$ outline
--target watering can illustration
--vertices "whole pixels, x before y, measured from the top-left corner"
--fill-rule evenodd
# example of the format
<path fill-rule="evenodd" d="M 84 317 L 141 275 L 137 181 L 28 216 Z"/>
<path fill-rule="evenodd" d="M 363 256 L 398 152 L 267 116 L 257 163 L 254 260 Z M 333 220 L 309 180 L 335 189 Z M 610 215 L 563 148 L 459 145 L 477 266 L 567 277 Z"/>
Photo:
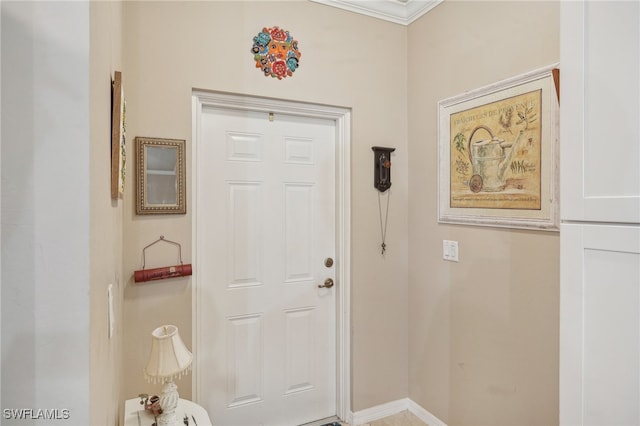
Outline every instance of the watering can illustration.
<path fill-rule="evenodd" d="M 504 190 L 506 183 L 504 176 L 507 168 L 511 161 L 513 153 L 523 134 L 521 129 L 514 143 L 510 143 L 496 137 L 489 128 L 483 125 L 479 125 L 472 132 L 469 138 L 468 147 L 469 156 L 472 166 L 473 174 L 469 182 L 469 186 L 472 192 L 476 193 L 481 191 L 494 192 Z M 478 130 L 484 130 L 489 134 L 490 139 L 479 140 L 474 142 L 473 137 Z"/>

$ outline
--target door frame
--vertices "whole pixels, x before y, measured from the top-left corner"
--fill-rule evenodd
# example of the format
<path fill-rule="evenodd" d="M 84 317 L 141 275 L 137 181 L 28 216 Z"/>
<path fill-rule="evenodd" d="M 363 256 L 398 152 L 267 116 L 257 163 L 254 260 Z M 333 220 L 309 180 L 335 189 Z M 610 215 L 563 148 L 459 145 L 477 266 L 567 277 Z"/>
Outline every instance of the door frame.
<path fill-rule="evenodd" d="M 199 222 L 198 197 L 199 188 L 197 178 L 200 167 L 199 161 L 200 119 L 204 105 L 229 110 L 274 113 L 333 120 L 335 124 L 336 132 L 335 156 L 336 162 L 335 190 L 336 204 L 336 336 L 336 415 L 343 420 L 348 420 L 351 410 L 350 402 L 351 386 L 350 297 L 351 292 L 350 273 L 351 212 L 350 207 L 351 170 L 350 165 L 351 131 L 351 110 L 347 108 L 231 93 L 192 90 L 192 131 L 190 179 L 191 183 L 192 250 L 195 266 L 192 277 L 192 324 L 192 350 L 196 355 L 193 362 L 192 399 L 199 403 L 200 386 L 197 343 L 204 327 L 199 317 L 201 293 L 199 270 L 197 266 L 201 260 L 197 230 Z"/>

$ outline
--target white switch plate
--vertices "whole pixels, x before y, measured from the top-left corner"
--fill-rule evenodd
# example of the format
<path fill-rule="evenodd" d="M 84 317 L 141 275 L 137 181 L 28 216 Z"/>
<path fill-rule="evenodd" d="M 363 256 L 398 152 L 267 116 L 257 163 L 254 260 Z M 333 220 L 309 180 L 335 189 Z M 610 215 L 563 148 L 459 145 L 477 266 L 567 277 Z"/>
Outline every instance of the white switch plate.
<path fill-rule="evenodd" d="M 443 259 L 445 260 L 458 262 L 459 258 L 458 241 L 443 240 Z"/>
<path fill-rule="evenodd" d="M 109 331 L 108 336 L 110 340 L 114 332 L 115 320 L 113 308 L 113 284 L 109 284 L 108 289 L 108 315 Z"/>

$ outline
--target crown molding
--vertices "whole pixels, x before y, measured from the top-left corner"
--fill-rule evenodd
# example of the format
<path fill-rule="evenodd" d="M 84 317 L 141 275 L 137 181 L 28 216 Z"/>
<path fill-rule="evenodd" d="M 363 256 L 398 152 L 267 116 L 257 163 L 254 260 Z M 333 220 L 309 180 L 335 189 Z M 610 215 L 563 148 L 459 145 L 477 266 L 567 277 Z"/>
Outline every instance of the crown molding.
<path fill-rule="evenodd" d="M 343 9 L 392 22 L 404 25 L 409 24 L 445 0 L 309 0 L 311 1 Z"/>

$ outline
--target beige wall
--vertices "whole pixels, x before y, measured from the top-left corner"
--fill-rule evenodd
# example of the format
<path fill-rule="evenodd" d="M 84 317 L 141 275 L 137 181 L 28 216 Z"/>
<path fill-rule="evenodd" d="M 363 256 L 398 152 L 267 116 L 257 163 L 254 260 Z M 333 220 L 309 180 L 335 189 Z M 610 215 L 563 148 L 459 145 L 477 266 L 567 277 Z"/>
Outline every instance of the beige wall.
<path fill-rule="evenodd" d="M 124 71 L 130 149 L 135 135 L 185 139 L 191 152 L 191 88 L 197 88 L 345 106 L 353 109 L 352 156 L 352 393 L 352 409 L 356 411 L 407 396 L 450 424 L 557 424 L 558 346 L 558 235 L 553 233 L 507 230 L 437 224 L 437 101 L 462 92 L 558 61 L 558 4 L 553 2 L 463 2 L 447 1 L 407 28 L 308 2 L 124 2 Z M 191 261 L 191 209 L 186 216 L 143 217 L 134 215 L 132 178 L 124 202 L 123 397 L 128 398 L 152 387 L 143 380 L 142 370 L 149 348 L 149 332 L 158 325 L 171 322 L 179 326 L 187 345 L 191 347 L 192 285 L 190 278 L 134 286 L 131 274 L 140 267 L 141 248 L 162 235 L 182 243 L 185 261 Z M 301 67 L 293 77 L 280 81 L 264 77 L 251 65 L 251 39 L 263 25 L 286 27 L 299 41 L 302 54 Z M 379 227 L 376 194 L 372 187 L 370 146 L 385 145 L 397 147 L 393 163 L 394 182 L 388 237 L 389 250 L 383 259 L 379 254 Z M 460 263 L 441 261 L 441 239 L 460 241 Z M 182 396 L 191 397 L 190 376 L 179 383 Z M 157 263 L 174 261 L 171 253 L 162 253 Z M 133 177 L 133 159 L 130 155 L 128 174 Z"/>
<path fill-rule="evenodd" d="M 469 226 L 439 225 L 437 221 L 438 178 L 437 105 L 438 101 L 493 82 L 557 62 L 559 58 L 559 2 L 468 2 L 446 1 L 411 25 L 408 32 L 408 92 L 410 156 L 409 245 L 409 397 L 450 425 L 549 425 L 558 423 L 559 237 L 557 233 L 495 229 Z M 459 241 L 460 263 L 442 261 L 442 239 Z"/>
<path fill-rule="evenodd" d="M 118 424 L 118 410 L 121 405 L 122 337 L 124 328 L 121 320 L 124 282 L 122 275 L 122 251 L 123 202 L 110 201 L 111 127 L 110 88 L 114 70 L 121 70 L 122 10 L 120 2 L 90 2 L 90 136 L 91 191 L 90 202 L 90 239 L 91 261 L 90 271 L 91 331 L 90 362 L 91 380 L 90 417 L 91 425 L 101 426 Z M 114 315 L 116 319 L 115 332 L 109 340 L 107 289 L 109 284 L 113 284 Z"/>
<path fill-rule="evenodd" d="M 407 189 L 408 185 L 406 27 L 305 1 L 272 1 L 239 2 L 124 2 L 124 77 L 127 100 L 128 133 L 131 148 L 135 136 L 187 139 L 188 157 L 191 149 L 191 92 L 195 88 L 263 96 L 342 106 L 352 108 L 352 327 L 352 409 L 357 410 L 405 397 L 408 391 L 407 364 L 408 360 L 407 293 L 408 254 Z M 191 237 L 192 211 L 188 200 L 188 213 L 183 216 L 144 217 L 134 215 L 132 179 L 125 198 L 124 243 L 124 340 L 123 345 L 124 397 L 129 398 L 153 388 L 144 381 L 142 371 L 150 345 L 150 333 L 158 324 L 173 323 L 179 327 L 187 346 L 192 347 L 192 283 L 190 279 L 176 279 L 135 286 L 131 276 L 140 266 L 142 248 L 162 235 L 181 243 L 185 262 L 192 262 Z M 281 81 L 265 77 L 254 67 L 250 50 L 253 38 L 263 27 L 275 25 L 289 30 L 298 41 L 302 54 L 300 66 L 293 77 Z M 393 159 L 393 183 L 387 240 L 388 250 L 384 258 L 379 254 L 380 232 L 377 193 L 373 187 L 372 150 L 373 145 L 397 147 Z M 177 383 L 182 396 L 191 397 L 191 375 Z M 175 262 L 174 253 L 156 254 L 156 263 Z M 129 177 L 134 173 L 132 160 L 128 169 Z"/>

